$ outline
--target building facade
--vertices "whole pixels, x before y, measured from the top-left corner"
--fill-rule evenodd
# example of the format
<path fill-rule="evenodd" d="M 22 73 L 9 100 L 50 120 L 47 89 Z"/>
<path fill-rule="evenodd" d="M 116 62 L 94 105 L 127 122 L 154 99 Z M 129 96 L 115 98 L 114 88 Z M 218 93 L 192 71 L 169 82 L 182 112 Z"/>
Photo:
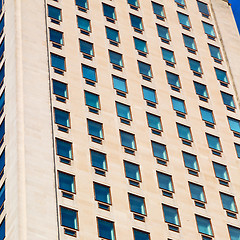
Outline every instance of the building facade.
<path fill-rule="evenodd" d="M 240 165 L 240 112 L 239 108 L 240 80 L 240 39 L 230 6 L 226 0 L 29 0 L 0 0 L 0 110 L 0 239 L 17 240 L 64 240 L 72 239 L 93 240 L 97 239 L 120 240 L 165 240 L 240 240 L 240 224 L 238 210 L 240 206 L 240 183 L 239 179 Z"/>

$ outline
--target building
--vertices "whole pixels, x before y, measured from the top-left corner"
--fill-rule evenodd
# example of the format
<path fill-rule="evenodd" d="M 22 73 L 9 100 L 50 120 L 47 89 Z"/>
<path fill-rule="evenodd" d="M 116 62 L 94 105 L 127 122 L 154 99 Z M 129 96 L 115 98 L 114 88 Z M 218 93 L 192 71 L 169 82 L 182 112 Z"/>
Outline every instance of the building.
<path fill-rule="evenodd" d="M 15 240 L 68 240 L 72 239 L 91 240 L 99 239 L 122 240 L 214 240 L 240 240 L 240 226 L 238 210 L 240 206 L 240 183 L 239 179 L 240 163 L 240 112 L 239 108 L 240 78 L 240 39 L 231 9 L 227 0 L 34 0 L 0 0 L 0 29 L 1 35 L 0 42 L 0 136 L 0 239 Z"/>

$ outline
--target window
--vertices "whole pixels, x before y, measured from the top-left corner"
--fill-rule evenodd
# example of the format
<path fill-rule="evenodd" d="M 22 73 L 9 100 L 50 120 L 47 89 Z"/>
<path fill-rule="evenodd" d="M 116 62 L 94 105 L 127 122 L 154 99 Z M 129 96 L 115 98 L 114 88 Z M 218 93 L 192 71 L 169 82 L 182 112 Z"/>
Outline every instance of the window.
<path fill-rule="evenodd" d="M 162 42 L 167 43 L 169 44 L 170 40 L 169 28 L 168 30 L 168 28 L 157 24 L 157 27 L 158 35 L 161 39 Z"/>
<path fill-rule="evenodd" d="M 70 127 L 70 116 L 69 112 L 64 111 L 60 109 L 54 108 L 55 120 L 55 122 L 58 126 L 58 130 L 65 132 L 68 132 L 68 130 Z"/>
<path fill-rule="evenodd" d="M 190 30 L 191 26 L 189 18 L 189 16 L 182 13 L 178 12 L 178 16 L 180 24 L 182 25 L 183 29 L 188 30 Z"/>
<path fill-rule="evenodd" d="M 90 149 L 90 154 L 92 166 L 95 168 L 95 173 L 101 175 L 105 176 L 105 171 L 106 173 L 107 169 L 106 154 Z"/>
<path fill-rule="evenodd" d="M 175 0 L 175 2 L 176 2 L 178 7 L 185 8 L 186 4 L 185 5 L 185 0 Z"/>
<path fill-rule="evenodd" d="M 146 232 L 140 231 L 142 230 L 133 229 L 134 236 L 134 240 L 150 240 L 150 234 Z"/>
<path fill-rule="evenodd" d="M 208 94 L 207 90 L 206 85 L 196 82 L 194 82 L 194 84 L 195 90 L 197 95 L 199 95 L 199 99 L 203 101 L 207 102 L 209 97 Z"/>
<path fill-rule="evenodd" d="M 53 46 L 61 49 L 63 44 L 63 33 L 56 30 L 50 28 L 49 31 L 50 37 L 50 41 L 52 41 Z"/>
<path fill-rule="evenodd" d="M 59 189 L 63 190 L 62 192 L 62 196 L 68 198 L 73 199 L 73 193 L 75 193 L 75 177 L 72 175 L 68 174 L 64 172 L 60 172 L 59 170 L 58 174 L 59 182 Z"/>
<path fill-rule="evenodd" d="M 220 195 L 223 207 L 226 211 L 228 216 L 231 217 L 237 218 L 236 217 L 237 210 L 235 200 L 233 196 L 220 192 Z"/>
<path fill-rule="evenodd" d="M 228 186 L 229 184 L 229 180 L 230 182 L 227 170 L 227 167 L 224 165 L 214 162 L 213 163 L 213 164 L 215 175 L 219 180 L 219 183 L 223 185 Z"/>
<path fill-rule="evenodd" d="M 114 223 L 110 221 L 104 219 L 98 218 L 97 217 L 98 229 L 98 236 L 101 238 L 109 240 L 115 240 L 115 234 L 114 227 Z"/>
<path fill-rule="evenodd" d="M 144 199 L 143 197 L 138 196 L 128 193 L 129 198 L 130 208 L 131 212 L 135 213 L 132 215 L 134 215 L 134 219 L 144 221 L 144 217 L 146 214 L 145 204 Z"/>
<path fill-rule="evenodd" d="M 0 117 L 1 117 L 4 110 L 5 100 L 5 91 L 3 91 L 2 95 L 0 97 Z"/>
<path fill-rule="evenodd" d="M 5 149 L 4 149 L 0 156 L 0 179 L 1 179 L 4 173 L 5 161 Z"/>
<path fill-rule="evenodd" d="M 191 146 L 192 138 L 191 134 L 190 127 L 177 123 L 177 127 L 179 136 L 181 138 L 183 143 L 187 145 Z"/>
<path fill-rule="evenodd" d="M 234 143 L 237 154 L 237 157 L 240 158 L 240 145 L 235 143 Z"/>
<path fill-rule="evenodd" d="M 174 188 L 173 190 L 172 176 L 170 176 L 170 175 L 159 172 L 157 172 L 158 184 L 160 189 L 162 189 L 162 192 L 164 196 L 171 197 L 173 196 Z"/>
<path fill-rule="evenodd" d="M 206 199 L 205 196 L 203 187 L 197 184 L 189 182 L 189 186 L 191 195 L 191 198 L 196 201 L 194 201 L 196 206 L 200 207 L 205 208 Z"/>
<path fill-rule="evenodd" d="M 202 14 L 202 16 L 207 17 L 207 19 L 210 15 L 207 4 L 199 1 L 197 1 L 198 6 L 199 10 Z"/>
<path fill-rule="evenodd" d="M 83 77 L 85 80 L 87 84 L 95 86 L 95 84 L 97 81 L 96 69 L 92 67 L 82 64 L 82 73 Z"/>
<path fill-rule="evenodd" d="M 51 53 L 51 65 L 54 69 L 54 72 L 62 75 L 64 74 L 64 71 L 66 71 L 65 62 L 65 58 L 61 56 Z"/>
<path fill-rule="evenodd" d="M 200 62 L 196 60 L 189 58 L 188 57 L 190 68 L 193 72 L 195 76 L 201 77 L 202 75 L 202 70 Z"/>
<path fill-rule="evenodd" d="M 106 210 L 110 210 L 111 199 L 110 194 L 110 187 L 101 184 L 95 183 L 94 184 L 95 200 L 99 202 L 98 205 L 99 208 Z"/>
<path fill-rule="evenodd" d="M 0 21 L 0 38 L 2 36 L 5 24 L 5 17 L 4 14 Z M 0 11 L 1 11 L 1 10 L 0 9 Z"/>
<path fill-rule="evenodd" d="M 222 69 L 214 68 L 216 73 L 217 79 L 221 82 L 219 83 L 223 86 L 226 86 L 227 87 L 229 83 L 227 76 L 226 71 L 220 70 Z"/>
<path fill-rule="evenodd" d="M 85 12 L 88 10 L 88 4 L 87 0 L 74 0 L 76 1 L 76 5 L 77 5 L 79 10 Z"/>
<path fill-rule="evenodd" d="M 146 80 L 150 81 L 152 77 L 151 65 L 145 63 L 140 61 L 138 61 L 139 72 L 142 76 L 143 79 Z"/>
<path fill-rule="evenodd" d="M 53 23 L 60 24 L 60 21 L 62 21 L 61 13 L 61 9 L 54 7 L 50 5 L 48 5 L 48 15 Z"/>
<path fill-rule="evenodd" d="M 166 62 L 167 65 L 173 67 L 174 67 L 175 63 L 176 63 L 175 61 L 174 52 L 164 48 L 161 48 L 162 52 L 163 58 Z"/>
<path fill-rule="evenodd" d="M 93 47 L 93 43 L 92 43 L 79 39 L 80 45 L 80 53 L 81 51 L 83 53 L 83 57 L 88 59 L 91 60 L 92 60 L 93 55 L 94 57 Z"/>
<path fill-rule="evenodd" d="M 202 107 L 200 107 L 200 111 L 201 115 L 203 121 L 205 121 L 206 126 L 213 128 L 214 128 L 215 123 L 212 110 L 207 109 Z"/>
<path fill-rule="evenodd" d="M 131 6 L 129 7 L 135 10 L 138 10 L 139 6 L 138 0 L 127 0 L 129 5 Z"/>
<path fill-rule="evenodd" d="M 154 157 L 156 157 L 158 163 L 163 165 L 167 165 L 168 157 L 166 147 L 165 145 L 152 141 L 151 141 L 153 153 Z"/>
<path fill-rule="evenodd" d="M 240 229 L 232 226 L 228 225 L 228 228 L 231 240 L 239 240 L 240 233 Z"/>
<path fill-rule="evenodd" d="M 5 129 L 5 119 L 4 119 L 1 124 L 0 127 L 0 147 L 1 147 L 4 141 Z"/>
<path fill-rule="evenodd" d="M 140 186 L 141 178 L 140 174 L 139 165 L 135 164 L 130 162 L 124 161 L 125 172 L 126 178 L 130 179 L 129 180 L 129 184 L 135 186 L 139 187 Z"/>
<path fill-rule="evenodd" d="M 213 25 L 210 24 L 205 22 L 201 22 L 203 23 L 203 27 L 206 35 L 207 35 L 209 39 L 214 40 L 215 40 L 216 36 L 215 31 Z"/>
<path fill-rule="evenodd" d="M 229 125 L 231 130 L 233 131 L 234 135 L 234 136 L 239 137 L 240 137 L 240 121 L 236 119 L 230 117 L 226 117 L 228 118 Z"/>
<path fill-rule="evenodd" d="M 126 97 L 127 90 L 126 81 L 125 79 L 112 75 L 114 76 L 112 76 L 113 80 L 113 86 L 115 90 L 116 88 L 116 93 L 120 96 Z"/>
<path fill-rule="evenodd" d="M 164 9 L 163 6 L 154 2 L 152 2 L 153 9 L 154 13 L 158 19 L 163 20 L 165 19 Z"/>
<path fill-rule="evenodd" d="M 5 74 L 5 64 L 4 62 L 0 70 L 0 87 L 1 89 L 4 80 Z"/>
<path fill-rule="evenodd" d="M 156 94 L 155 90 L 149 88 L 144 86 L 142 86 L 143 96 L 146 101 L 147 101 L 147 105 L 152 107 L 156 107 L 157 100 L 156 99 Z"/>
<path fill-rule="evenodd" d="M 92 120 L 89 119 L 87 120 L 88 124 L 88 134 L 90 135 L 93 142 L 100 143 L 100 144 L 102 143 L 103 135 L 103 128 L 102 123 L 96 122 Z"/>
<path fill-rule="evenodd" d="M 56 100 L 63 102 L 66 102 L 66 100 L 68 97 L 67 84 L 54 80 L 53 81 L 53 92 L 56 96 Z"/>
<path fill-rule="evenodd" d="M 109 39 L 110 44 L 117 46 L 119 45 L 120 41 L 119 36 L 119 32 L 117 30 L 107 27 L 106 28 L 107 39 Z"/>
<path fill-rule="evenodd" d="M 106 17 L 107 21 L 114 23 L 115 23 L 116 18 L 115 9 L 115 8 L 109 5 L 103 3 L 103 8 L 104 16 Z"/>
<path fill-rule="evenodd" d="M 222 57 L 220 52 L 220 48 L 209 44 L 208 43 L 209 47 L 210 53 L 213 58 L 215 62 L 220 63 L 222 62 Z"/>
<path fill-rule="evenodd" d="M 64 230 L 65 234 L 72 235 L 72 236 L 76 236 L 76 231 L 72 231 L 74 230 L 78 230 L 78 226 L 77 211 L 76 211 L 72 209 L 66 208 L 61 206 L 60 208 L 61 216 L 61 226 L 66 227 Z M 71 229 L 68 229 L 69 228 Z"/>
<path fill-rule="evenodd" d="M 80 32 L 86 35 L 90 35 L 91 29 L 90 22 L 91 21 L 87 19 L 79 16 L 77 16 L 77 19 L 78 27 L 80 30 Z"/>
<path fill-rule="evenodd" d="M 180 223 L 179 219 L 178 212 L 177 208 L 172 207 L 164 204 L 162 204 L 163 208 L 164 218 L 165 218 L 165 222 L 169 224 L 168 225 L 169 230 L 176 231 L 178 232 L 179 230 Z"/>
<path fill-rule="evenodd" d="M 61 139 L 56 139 L 57 149 L 57 155 L 60 156 L 60 160 L 61 162 L 69 164 L 71 159 L 73 159 L 72 148 L 72 143 L 65 141 Z"/>
<path fill-rule="evenodd" d="M 123 65 L 122 54 L 120 54 L 116 52 L 109 50 L 110 63 L 112 63 L 114 69 L 122 71 Z"/>
<path fill-rule="evenodd" d="M 153 134 L 161 135 L 162 129 L 160 117 L 152 114 L 151 113 L 147 113 L 148 126 L 150 127 Z"/>
<path fill-rule="evenodd" d="M 139 55 L 144 56 L 146 57 L 148 53 L 146 42 L 147 41 L 142 40 L 138 38 L 133 37 L 135 38 L 134 39 L 135 48 L 138 52 Z"/>
<path fill-rule="evenodd" d="M 130 108 L 130 106 L 117 102 L 116 103 L 117 113 L 120 118 L 120 120 L 121 122 L 129 125 L 131 120 L 132 120 Z"/>
<path fill-rule="evenodd" d="M 199 168 L 197 160 L 197 157 L 194 155 L 186 152 L 182 152 L 184 163 L 186 168 L 188 168 L 188 173 L 195 176 L 198 176 Z"/>
<path fill-rule="evenodd" d="M 86 91 L 85 92 L 85 100 L 86 104 L 89 108 L 89 111 L 93 113 L 99 113 L 100 107 L 100 105 L 99 96 L 90 92 Z"/>
<path fill-rule="evenodd" d="M 196 54 L 197 49 L 196 46 L 194 38 L 186 35 L 184 33 L 183 35 L 184 43 L 186 48 L 187 48 L 190 53 L 192 53 Z"/>
<path fill-rule="evenodd" d="M 224 92 L 221 91 L 221 95 L 222 95 L 223 102 L 226 106 L 228 110 L 233 111 L 235 111 L 235 107 L 236 109 L 235 104 L 233 98 L 233 96 Z"/>
<path fill-rule="evenodd" d="M 4 240 L 5 238 L 5 218 L 4 218 L 1 223 L 0 226 L 0 240 Z"/>
<path fill-rule="evenodd" d="M 5 196 L 5 182 L 4 182 L 0 190 L 0 214 L 1 214 L 4 208 Z"/>
<path fill-rule="evenodd" d="M 143 29 L 142 18 L 134 15 L 130 14 L 131 26 L 135 29 L 133 30 L 139 33 L 142 33 L 143 31 Z"/>
<path fill-rule="evenodd" d="M 126 154 L 127 153 L 134 154 L 134 150 L 136 150 L 135 138 L 134 134 L 133 134 L 120 130 L 121 144 L 125 149 Z"/>
<path fill-rule="evenodd" d="M 222 149 L 221 146 L 220 142 L 219 137 L 214 136 L 206 133 L 206 135 L 208 143 L 209 148 L 212 149 L 212 153 L 216 155 L 221 156 Z"/>
<path fill-rule="evenodd" d="M 179 81 L 179 76 L 173 73 L 166 71 L 168 83 L 171 87 L 173 91 L 174 90 L 179 92 L 181 87 L 180 80 Z"/>
<path fill-rule="evenodd" d="M 195 215 L 197 223 L 198 231 L 200 233 L 204 235 L 202 236 L 206 235 L 209 236 L 213 236 L 213 233 L 211 223 L 209 218 L 204 217 L 197 215 Z M 208 238 L 204 238 L 202 239 L 206 239 Z"/>
<path fill-rule="evenodd" d="M 180 98 L 176 98 L 172 96 L 171 97 L 173 108 L 176 112 L 177 116 L 185 118 L 187 113 L 186 114 L 186 110 L 184 100 L 178 99 Z"/>

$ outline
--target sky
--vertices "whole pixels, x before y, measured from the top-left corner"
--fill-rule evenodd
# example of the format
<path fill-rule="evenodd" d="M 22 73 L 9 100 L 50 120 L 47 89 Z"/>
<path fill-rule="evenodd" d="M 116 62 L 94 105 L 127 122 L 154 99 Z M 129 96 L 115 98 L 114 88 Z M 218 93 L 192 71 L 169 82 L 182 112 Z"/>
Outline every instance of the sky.
<path fill-rule="evenodd" d="M 240 0 L 229 0 L 230 4 L 231 3 L 234 15 L 238 26 L 239 31 L 240 33 Z"/>

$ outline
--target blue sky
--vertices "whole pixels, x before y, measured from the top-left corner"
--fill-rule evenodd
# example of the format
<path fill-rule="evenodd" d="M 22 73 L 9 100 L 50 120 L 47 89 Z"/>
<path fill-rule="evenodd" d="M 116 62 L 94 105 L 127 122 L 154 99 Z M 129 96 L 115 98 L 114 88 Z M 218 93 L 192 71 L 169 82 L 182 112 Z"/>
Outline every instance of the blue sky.
<path fill-rule="evenodd" d="M 229 1 L 232 5 L 233 12 L 235 16 L 236 21 L 238 26 L 239 32 L 240 30 L 240 0 L 229 0 Z"/>

